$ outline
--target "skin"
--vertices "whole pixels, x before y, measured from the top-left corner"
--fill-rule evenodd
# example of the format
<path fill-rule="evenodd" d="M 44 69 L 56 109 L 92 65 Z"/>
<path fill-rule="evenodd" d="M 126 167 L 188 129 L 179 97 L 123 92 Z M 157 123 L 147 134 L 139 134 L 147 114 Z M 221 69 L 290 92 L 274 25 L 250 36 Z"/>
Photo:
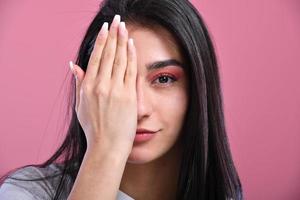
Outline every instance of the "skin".
<path fill-rule="evenodd" d="M 160 69 L 151 70 L 147 70 L 146 65 L 158 61 L 170 59 L 176 59 L 183 64 L 183 59 L 178 47 L 172 35 L 166 30 L 160 27 L 156 27 L 152 29 L 143 28 L 137 25 L 128 24 L 127 27 L 129 33 L 129 37 L 134 39 L 137 52 L 137 64 L 138 68 L 137 75 L 137 79 L 138 127 L 145 127 L 153 131 L 160 130 L 151 140 L 141 143 L 134 143 L 126 165 L 122 180 L 120 189 L 131 196 L 136 199 L 174 199 L 175 194 L 181 156 L 180 141 L 176 142 L 180 134 L 180 130 L 183 124 L 184 117 L 187 109 L 188 96 L 187 91 L 187 79 L 183 68 L 179 66 L 170 65 Z M 173 82 L 171 78 L 160 80 L 156 76 L 163 73 L 167 73 L 176 76 L 177 80 Z"/>
<path fill-rule="evenodd" d="M 70 195 L 68 199 L 97 199 L 99 195 L 105 199 L 114 199 L 118 188 L 135 199 L 174 199 L 181 157 L 181 146 L 179 138 L 187 107 L 188 97 L 187 90 L 188 84 L 186 76 L 182 67 L 174 65 L 169 65 L 159 69 L 148 70 L 146 66 L 155 62 L 173 58 L 183 64 L 183 59 L 178 46 L 171 34 L 162 27 L 145 28 L 138 25 L 128 24 L 125 29 L 120 28 L 118 19 L 114 21 L 109 31 L 100 31 L 85 74 L 79 66 L 74 65 L 74 73 L 76 77 L 76 113 L 87 139 L 87 150 Z M 137 128 L 145 128 L 157 132 L 152 139 L 142 143 L 134 142 L 135 133 Z M 135 45 L 130 45 L 127 38 L 133 38 Z M 165 79 L 158 79 L 158 75 Z"/>

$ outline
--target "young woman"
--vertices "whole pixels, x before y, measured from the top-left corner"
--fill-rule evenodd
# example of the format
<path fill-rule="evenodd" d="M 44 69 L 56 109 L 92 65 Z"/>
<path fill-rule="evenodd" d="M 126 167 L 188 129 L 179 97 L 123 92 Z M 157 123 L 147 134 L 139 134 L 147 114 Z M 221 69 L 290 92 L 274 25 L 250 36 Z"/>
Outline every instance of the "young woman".
<path fill-rule="evenodd" d="M 75 65 L 71 63 L 71 68 L 75 76 L 74 93 L 71 97 L 72 119 L 64 142 L 52 157 L 43 164 L 25 166 L 2 178 L 3 183 L 0 190 L 0 199 L 73 199 L 106 199 L 181 199 L 191 200 L 206 199 L 243 199 L 241 184 L 231 156 L 224 121 L 222 98 L 217 61 L 212 43 L 204 23 L 197 10 L 187 0 L 107 0 L 102 3 L 98 13 L 90 25 L 82 42 Z"/>

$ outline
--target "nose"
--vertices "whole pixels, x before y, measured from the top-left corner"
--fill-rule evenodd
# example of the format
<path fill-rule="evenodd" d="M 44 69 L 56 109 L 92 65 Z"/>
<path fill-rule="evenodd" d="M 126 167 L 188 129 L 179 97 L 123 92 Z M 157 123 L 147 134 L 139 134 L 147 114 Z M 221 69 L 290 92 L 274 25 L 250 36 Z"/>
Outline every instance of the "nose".
<path fill-rule="evenodd" d="M 144 118 L 146 118 L 150 116 L 152 112 L 152 105 L 150 96 L 149 92 L 146 87 L 147 87 L 146 85 L 141 78 L 137 77 L 136 91 L 137 93 L 137 117 L 138 121 L 140 121 Z"/>

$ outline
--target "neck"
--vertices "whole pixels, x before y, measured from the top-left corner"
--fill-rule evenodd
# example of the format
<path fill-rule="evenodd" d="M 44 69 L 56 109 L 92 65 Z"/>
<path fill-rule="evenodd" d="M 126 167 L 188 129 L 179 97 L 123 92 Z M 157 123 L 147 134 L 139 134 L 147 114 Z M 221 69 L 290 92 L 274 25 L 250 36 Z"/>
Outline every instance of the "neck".
<path fill-rule="evenodd" d="M 158 199 L 176 199 L 177 183 L 179 174 L 179 170 L 181 158 L 181 152 L 180 145 L 181 144 L 177 143 L 165 154 L 161 157 L 148 163 L 142 164 L 137 164 L 127 163 L 124 171 L 123 176 L 121 181 L 120 190 L 124 192 L 130 196 L 135 199 L 151 200 Z"/>

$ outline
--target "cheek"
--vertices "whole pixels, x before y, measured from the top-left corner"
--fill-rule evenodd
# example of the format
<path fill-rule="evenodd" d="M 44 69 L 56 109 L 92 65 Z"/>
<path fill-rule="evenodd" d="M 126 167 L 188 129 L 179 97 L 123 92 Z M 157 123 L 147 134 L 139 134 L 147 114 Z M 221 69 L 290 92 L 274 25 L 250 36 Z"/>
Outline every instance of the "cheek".
<path fill-rule="evenodd" d="M 187 95 L 183 89 L 182 89 L 176 88 L 178 89 L 171 90 L 167 92 L 159 94 L 159 101 L 156 106 L 157 112 L 159 112 L 160 118 L 163 121 L 164 125 L 168 126 L 168 128 L 178 128 L 181 124 L 183 120 L 187 107 L 187 99 L 188 101 Z"/>

